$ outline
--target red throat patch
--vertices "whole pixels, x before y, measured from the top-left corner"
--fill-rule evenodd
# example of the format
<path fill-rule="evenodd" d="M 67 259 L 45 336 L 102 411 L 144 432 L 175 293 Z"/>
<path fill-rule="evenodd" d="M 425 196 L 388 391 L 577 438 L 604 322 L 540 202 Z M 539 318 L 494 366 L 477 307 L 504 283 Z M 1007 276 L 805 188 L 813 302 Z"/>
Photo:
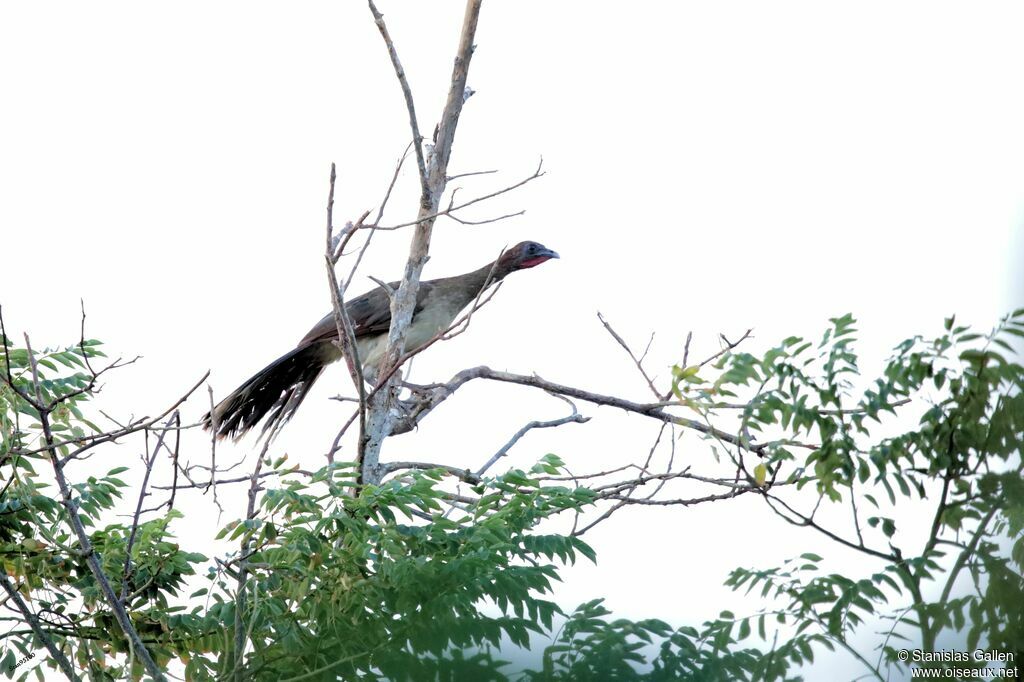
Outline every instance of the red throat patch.
<path fill-rule="evenodd" d="M 548 255 L 526 260 L 521 262 L 518 269 L 524 269 L 534 267 L 550 259 Z"/>

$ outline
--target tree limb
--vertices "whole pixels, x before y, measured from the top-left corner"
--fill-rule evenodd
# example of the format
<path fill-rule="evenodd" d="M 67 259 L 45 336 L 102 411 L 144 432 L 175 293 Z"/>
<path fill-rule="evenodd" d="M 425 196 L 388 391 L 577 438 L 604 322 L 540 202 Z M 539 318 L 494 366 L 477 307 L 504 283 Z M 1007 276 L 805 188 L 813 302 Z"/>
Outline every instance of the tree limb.
<path fill-rule="evenodd" d="M 446 184 L 447 168 L 456 129 L 463 105 L 468 70 L 473 51 L 473 44 L 482 0 L 468 0 L 447 101 L 439 124 L 436 142 L 426 166 L 426 177 L 420 176 L 423 187 L 419 211 L 420 222 L 415 227 L 403 278 L 391 305 L 391 320 L 386 351 L 379 374 L 383 376 L 398 363 L 404 352 L 406 338 L 416 301 L 422 270 L 427 260 L 434 219 L 431 215 L 437 213 Z M 392 410 L 397 399 L 397 391 L 394 387 L 398 377 L 387 379 L 387 386 L 376 393 L 370 402 L 365 433 L 359 444 L 360 482 L 374 483 L 380 480 L 378 468 L 381 445 L 390 434 L 393 421 Z M 411 95 L 396 55 L 392 60 L 406 96 L 411 118 L 413 114 Z M 383 20 L 370 0 L 371 11 L 380 29 Z M 382 31 L 390 55 L 394 52 L 389 36 Z"/>

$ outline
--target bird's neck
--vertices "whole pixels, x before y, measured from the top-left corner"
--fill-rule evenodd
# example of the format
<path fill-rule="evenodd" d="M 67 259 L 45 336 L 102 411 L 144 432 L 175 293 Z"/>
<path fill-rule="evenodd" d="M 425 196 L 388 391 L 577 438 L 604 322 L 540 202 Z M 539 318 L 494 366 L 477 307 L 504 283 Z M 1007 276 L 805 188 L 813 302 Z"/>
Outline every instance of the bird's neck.
<path fill-rule="evenodd" d="M 478 269 L 466 274 L 467 282 L 474 291 L 478 292 L 486 286 L 493 285 L 500 281 L 512 271 L 506 267 L 499 261 L 495 261 L 485 265 Z"/>

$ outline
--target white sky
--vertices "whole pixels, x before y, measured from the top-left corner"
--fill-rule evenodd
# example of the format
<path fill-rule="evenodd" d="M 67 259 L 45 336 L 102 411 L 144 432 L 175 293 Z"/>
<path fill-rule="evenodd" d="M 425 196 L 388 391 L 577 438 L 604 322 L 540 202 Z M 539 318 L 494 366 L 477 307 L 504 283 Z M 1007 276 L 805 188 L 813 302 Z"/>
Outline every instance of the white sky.
<path fill-rule="evenodd" d="M 439 222 L 426 276 L 446 276 L 479 267 L 505 245 L 533 238 L 561 252 L 563 259 L 512 277 L 470 332 L 416 360 L 413 379 L 433 382 L 477 363 L 556 381 L 645 401 L 644 385 L 594 317 L 598 309 L 636 346 L 657 331 L 650 366 L 663 377 L 692 329 L 696 356 L 716 351 L 715 336 L 756 328 L 755 351 L 791 334 L 818 335 L 831 315 L 856 314 L 868 370 L 906 335 L 934 332 L 950 312 L 984 328 L 1024 300 L 1024 169 L 1023 8 L 1019 3 L 868 2 L 597 3 L 487 0 L 469 80 L 474 90 L 457 133 L 451 173 L 500 168 L 502 174 L 461 181 L 465 198 L 526 177 L 542 155 L 549 175 L 467 216 L 481 218 L 526 208 L 526 216 L 479 228 Z M 363 3 L 180 2 L 171 4 L 6 3 L 0 21 L 0 253 L 0 297 L 9 331 L 29 330 L 37 347 L 77 340 L 79 297 L 86 301 L 89 332 L 116 354 L 146 357 L 111 380 L 97 403 L 112 414 L 151 413 L 171 402 L 209 367 L 218 397 L 292 345 L 329 307 L 322 255 L 328 164 L 339 165 L 337 223 L 377 206 L 409 134 L 404 106 L 381 40 Z M 814 545 L 810 536 L 792 533 L 750 500 L 694 508 L 628 509 L 587 537 L 598 550 L 600 564 L 569 569 L 558 597 L 565 607 L 601 595 L 622 615 L 695 623 L 739 603 L 719 586 L 732 566 L 770 566 Z M 478 465 L 529 419 L 561 416 L 563 404 L 514 386 L 468 386 L 412 434 L 389 441 L 384 457 Z M 461 2 L 383 2 L 383 9 L 413 87 L 423 130 L 432 130 L 442 106 L 462 13 Z M 508 464 L 527 466 L 546 452 L 557 452 L 577 471 L 643 458 L 657 427 L 640 418 L 583 405 L 593 422 L 534 433 L 518 444 Z M 347 412 L 325 397 L 351 389 L 338 366 L 328 373 L 276 445 L 313 468 Z M 394 279 L 401 271 L 409 234 L 380 234 L 360 273 Z M 209 503 L 194 495 L 191 520 L 178 528 L 186 545 L 204 547 L 212 532 Z M 406 172 L 389 211 L 390 223 L 408 220 L 415 212 L 415 176 Z M 135 446 L 123 446 L 89 462 L 102 471 L 135 458 Z M 698 469 L 709 457 L 698 441 L 688 441 L 683 454 Z M 206 456 L 197 438 L 193 458 Z"/>

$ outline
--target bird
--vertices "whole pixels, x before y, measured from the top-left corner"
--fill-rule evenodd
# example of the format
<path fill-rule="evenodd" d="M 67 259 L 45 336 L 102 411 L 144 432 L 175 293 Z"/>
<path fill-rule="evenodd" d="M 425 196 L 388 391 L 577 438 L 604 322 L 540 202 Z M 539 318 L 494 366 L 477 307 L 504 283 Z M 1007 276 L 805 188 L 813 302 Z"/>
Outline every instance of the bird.
<path fill-rule="evenodd" d="M 215 430 L 217 439 L 229 438 L 238 441 L 266 417 L 261 434 L 273 433 L 293 416 L 326 366 L 342 358 L 343 354 L 339 346 L 337 326 L 333 311 L 326 315 L 305 334 L 294 348 L 276 359 L 252 376 L 205 414 L 201 420 L 205 430 Z M 558 253 L 535 241 L 524 241 L 506 250 L 494 261 L 465 274 L 421 282 L 406 339 L 406 352 L 415 351 L 449 328 L 460 311 L 476 300 L 483 290 L 501 281 L 512 272 L 532 268 L 548 260 L 559 258 Z M 400 282 L 391 282 L 386 289 L 380 286 L 345 303 L 345 309 L 352 324 L 357 355 L 365 378 L 372 380 L 385 353 L 391 321 L 390 292 L 397 290 Z"/>

